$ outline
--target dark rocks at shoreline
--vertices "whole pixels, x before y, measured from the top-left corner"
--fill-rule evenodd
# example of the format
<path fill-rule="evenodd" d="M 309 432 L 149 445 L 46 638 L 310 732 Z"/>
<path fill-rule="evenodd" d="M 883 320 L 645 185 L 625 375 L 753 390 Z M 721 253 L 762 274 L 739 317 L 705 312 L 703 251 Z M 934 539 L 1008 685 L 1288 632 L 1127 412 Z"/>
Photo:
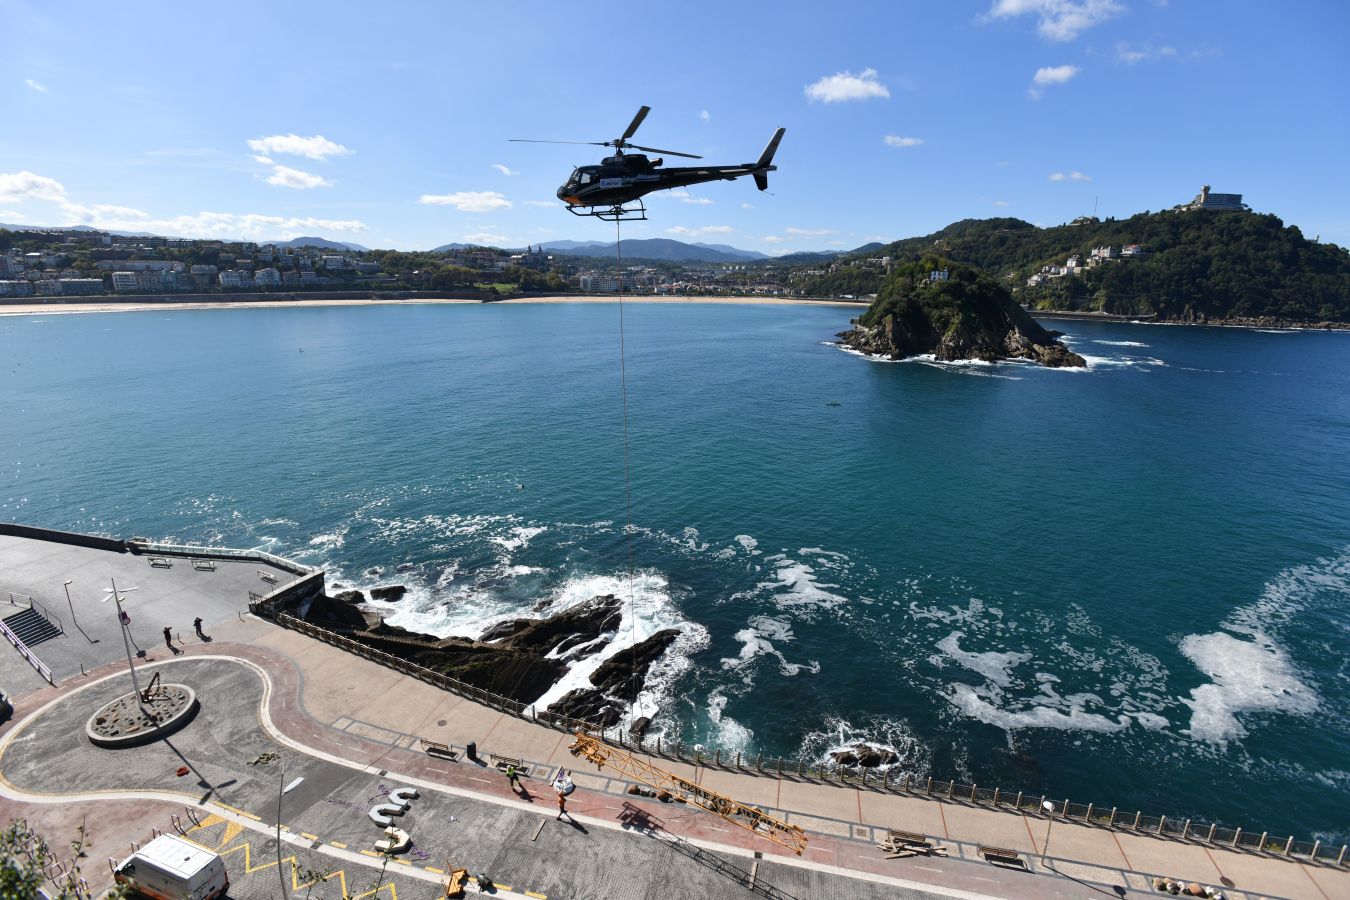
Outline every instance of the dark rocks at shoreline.
<path fill-rule="evenodd" d="M 892 750 L 863 742 L 859 742 L 851 746 L 830 752 L 830 756 L 838 766 L 853 768 L 874 768 L 885 765 L 890 765 L 899 761 L 899 755 Z"/>
<path fill-rule="evenodd" d="M 398 601 L 406 594 L 407 590 L 406 586 L 396 584 L 372 588 L 370 591 L 370 596 L 373 601 L 394 602 Z"/>
<path fill-rule="evenodd" d="M 546 619 L 526 620 L 527 624 L 495 645 L 534 652 L 544 655 L 559 649 L 566 650 L 616 630 L 621 620 L 621 602 L 613 595 L 601 595 Z"/>
<path fill-rule="evenodd" d="M 666 629 L 655 634 L 631 648 L 624 648 L 600 665 L 590 677 L 592 687 L 573 690 L 551 705 L 550 711 L 576 719 L 592 722 L 605 727 L 613 726 L 621 720 L 626 703 L 635 700 L 651 667 L 664 653 L 680 634 L 679 629 Z"/>
<path fill-rule="evenodd" d="M 352 604 L 360 604 L 366 602 L 366 598 L 363 592 L 358 590 L 344 590 L 332 595 L 332 599 L 336 601 Z"/>
<path fill-rule="evenodd" d="M 1055 335 L 1032 322 L 1008 326 L 1005 330 L 993 327 L 972 332 L 959 332 L 940 335 L 932 327 L 887 316 L 879 325 L 873 327 L 858 325 L 851 330 L 837 335 L 845 346 L 870 355 L 896 359 L 929 354 L 942 361 L 978 360 L 989 362 L 1012 359 L 1025 359 L 1050 367 L 1086 367 L 1086 361 L 1057 340 Z"/>
<path fill-rule="evenodd" d="M 487 629 L 478 639 L 482 642 L 493 642 L 509 637 L 518 633 L 529 625 L 532 620 L 526 619 L 513 619 L 500 622 Z"/>

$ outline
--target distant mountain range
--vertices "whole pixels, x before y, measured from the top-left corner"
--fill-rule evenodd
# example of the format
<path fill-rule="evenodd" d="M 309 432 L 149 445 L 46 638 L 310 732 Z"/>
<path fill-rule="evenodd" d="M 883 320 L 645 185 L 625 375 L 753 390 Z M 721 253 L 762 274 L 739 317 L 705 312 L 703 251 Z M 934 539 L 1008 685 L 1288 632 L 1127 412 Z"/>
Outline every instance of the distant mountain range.
<path fill-rule="evenodd" d="M 249 242 L 239 239 L 221 239 L 233 243 L 270 243 L 278 247 L 296 248 L 305 247 L 333 250 L 345 250 L 355 252 L 366 252 L 371 249 L 358 244 L 334 241 L 320 237 L 304 236 L 285 241 L 263 241 Z M 0 229 L 12 231 L 47 231 L 100 232 L 104 230 L 84 225 L 70 226 L 58 226 L 24 225 L 0 223 Z M 172 237 L 146 232 L 133 232 L 110 230 L 105 233 L 120 237 L 144 238 L 149 237 Z"/>
<path fill-rule="evenodd" d="M 367 252 L 371 249 L 355 243 L 335 241 L 319 237 L 299 237 L 283 242 L 269 242 L 278 247 L 293 248 L 309 247 L 334 250 L 346 250 L 356 252 Z"/>
<path fill-rule="evenodd" d="M 750 263 L 762 261 L 793 263 L 806 263 L 830 260 L 843 255 L 870 252 L 884 246 L 875 242 L 849 251 L 826 251 L 802 252 L 776 257 L 757 251 L 748 251 L 724 244 L 690 243 L 669 239 L 626 239 L 622 244 L 623 258 L 636 260 L 723 263 Z M 536 245 L 552 254 L 610 259 L 615 256 L 616 248 L 614 242 L 592 241 L 556 240 Z M 461 243 L 449 243 L 435 248 L 430 252 L 445 252 L 475 246 Z"/>

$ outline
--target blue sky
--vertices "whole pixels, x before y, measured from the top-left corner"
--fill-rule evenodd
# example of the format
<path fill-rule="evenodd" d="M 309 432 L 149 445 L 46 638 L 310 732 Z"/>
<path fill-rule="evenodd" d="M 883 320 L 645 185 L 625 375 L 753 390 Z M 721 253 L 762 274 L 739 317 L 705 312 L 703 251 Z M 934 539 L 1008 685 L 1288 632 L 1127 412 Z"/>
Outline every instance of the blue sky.
<path fill-rule="evenodd" d="M 625 225 L 625 237 L 674 237 L 770 252 L 848 247 L 928 233 L 958 219 L 1009 215 L 1050 226 L 1083 214 L 1122 216 L 1186 202 L 1205 182 L 1326 240 L 1350 246 L 1350 3 L 1156 0 L 991 0 L 822 4 L 789 0 L 771 4 L 545 3 L 76 3 L 0 0 L 0 110 L 0 222 L 67 224 L 256 240 L 314 234 L 380 247 L 421 250 L 456 240 L 510 246 L 559 239 L 613 239 L 612 225 L 569 215 L 553 195 L 573 165 L 598 161 L 602 148 L 507 143 L 513 137 L 600 140 L 618 135 L 642 103 L 653 109 L 636 138 L 646 144 L 703 154 L 711 164 L 753 161 L 777 125 L 788 129 L 766 194 L 745 179 L 651 198 L 649 222 Z"/>

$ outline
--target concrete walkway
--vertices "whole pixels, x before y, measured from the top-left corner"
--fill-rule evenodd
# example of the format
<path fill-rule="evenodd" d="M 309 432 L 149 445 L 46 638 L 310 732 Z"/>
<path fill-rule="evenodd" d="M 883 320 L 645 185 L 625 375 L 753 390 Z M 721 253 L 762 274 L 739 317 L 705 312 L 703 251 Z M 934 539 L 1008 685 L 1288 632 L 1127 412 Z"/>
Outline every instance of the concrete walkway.
<path fill-rule="evenodd" d="M 171 670 L 206 655 L 250 662 L 270 683 L 263 695 L 235 688 L 236 708 L 263 706 L 262 734 L 314 759 L 365 772 L 367 778 L 401 779 L 536 819 L 553 811 L 546 780 L 561 766 L 573 771 L 579 790 L 569 805 L 592 834 L 647 821 L 647 831 L 712 854 L 701 866 L 690 856 L 670 861 L 674 873 L 725 865 L 717 885 L 755 871 L 787 896 L 833 895 L 839 887 L 800 881 L 804 873 L 932 896 L 1070 897 L 1151 893 L 1150 876 L 1163 875 L 1213 885 L 1230 885 L 1229 897 L 1350 898 L 1350 871 L 1092 827 L 961 804 L 796 780 L 791 775 L 735 773 L 656 758 L 655 764 L 803 826 L 811 840 L 801 859 L 704 811 L 627 796 L 627 784 L 586 766 L 567 753 L 569 736 L 478 705 L 296 633 L 247 617 L 217 624 L 210 645 L 189 637 Z M 475 741 L 481 758 L 493 754 L 527 760 L 534 803 L 512 793 L 499 773 L 468 762 L 435 759 L 419 751 L 419 736 L 457 747 Z M 595 857 L 546 854 L 517 836 L 518 825 L 505 824 L 500 832 L 522 869 L 541 886 L 553 868 L 574 869 Z M 874 843 L 889 827 L 924 833 L 948 849 L 950 856 L 886 860 Z M 118 668 L 113 665 L 19 697 L 14 721 Z M 1019 850 L 1031 873 L 1003 870 L 978 859 L 979 843 Z M 584 881 L 555 887 L 552 896 L 604 895 L 585 889 Z M 12 781 L 8 752 L 0 760 L 12 798 L 27 793 Z M 648 837 L 638 858 L 664 858 Z M 215 766 L 225 750 L 197 750 Z M 239 777 L 220 771 L 210 779 L 212 784 Z M 151 662 L 168 662 L 166 650 L 151 653 Z M 14 725 L 0 727 L 0 740 L 6 740 Z M 857 886 L 847 892 L 866 896 L 870 891 Z M 257 805 L 251 794 L 239 802 Z M 337 776 L 316 777 L 325 785 Z"/>

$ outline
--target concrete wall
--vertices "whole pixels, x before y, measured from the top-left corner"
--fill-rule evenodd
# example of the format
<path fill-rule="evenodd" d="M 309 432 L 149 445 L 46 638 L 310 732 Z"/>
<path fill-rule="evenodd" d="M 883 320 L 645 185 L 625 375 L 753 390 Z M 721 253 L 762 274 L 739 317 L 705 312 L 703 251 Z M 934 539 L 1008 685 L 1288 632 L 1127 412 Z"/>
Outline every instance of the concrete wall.
<path fill-rule="evenodd" d="M 11 523 L 0 523 L 0 535 L 12 536 L 30 539 L 46 541 L 122 553 L 128 552 L 129 548 L 124 540 L 67 532 Z"/>

